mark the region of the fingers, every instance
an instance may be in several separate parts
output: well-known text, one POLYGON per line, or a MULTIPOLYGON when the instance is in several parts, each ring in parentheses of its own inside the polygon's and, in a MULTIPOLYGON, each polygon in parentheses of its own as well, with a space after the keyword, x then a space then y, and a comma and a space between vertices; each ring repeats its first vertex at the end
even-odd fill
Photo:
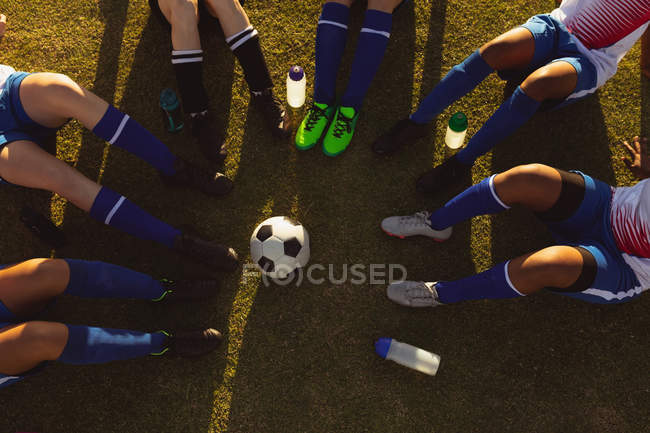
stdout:
POLYGON ((625 164, 628 168, 628 169, 633 170, 634 166, 632 161, 629 159, 625 157, 621 157, 621 159, 625 164))
POLYGON ((639 151, 635 151, 635 150, 627 141, 623 141, 622 144, 628 151, 633 158, 635 157, 638 152, 639 151))
POLYGON ((633 137, 634 148, 636 149, 637 153, 640 153, 641 151, 640 137, 638 136, 634 136, 636 137, 633 137))
POLYGON ((0 14, 0 36, 1 38, 4 34, 6 29, 6 25, 7 19, 5 15, 4 14, 0 14))

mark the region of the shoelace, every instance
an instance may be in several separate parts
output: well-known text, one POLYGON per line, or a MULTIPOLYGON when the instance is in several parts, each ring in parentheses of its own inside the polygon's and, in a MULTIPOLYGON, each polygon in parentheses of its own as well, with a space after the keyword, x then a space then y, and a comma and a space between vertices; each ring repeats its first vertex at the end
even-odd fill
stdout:
POLYGON ((351 133, 351 125, 354 118, 348 118, 343 115, 339 112, 339 114, 337 117, 336 122, 334 126, 333 135, 337 138, 341 138, 344 132, 351 133))
POLYGON ((437 295, 434 289, 425 283, 421 283, 423 284, 418 286, 411 289, 414 293, 414 296, 411 297, 415 298, 430 299, 437 300, 437 295))
POLYGON ((323 117, 326 117, 326 110, 320 108, 314 104, 310 110, 308 114, 307 121, 306 120, 305 130, 311 131, 314 127, 323 117))
POLYGON ((430 219, 430 213, 426 211, 421 211, 413 215, 405 216, 400 217, 400 223, 406 225, 412 226, 423 225, 430 226, 429 217, 430 219))
POLYGON ((284 114, 281 108, 282 104, 278 98, 273 94, 264 94, 258 97, 261 99, 263 110, 271 117, 278 121, 278 124, 283 118, 284 114))

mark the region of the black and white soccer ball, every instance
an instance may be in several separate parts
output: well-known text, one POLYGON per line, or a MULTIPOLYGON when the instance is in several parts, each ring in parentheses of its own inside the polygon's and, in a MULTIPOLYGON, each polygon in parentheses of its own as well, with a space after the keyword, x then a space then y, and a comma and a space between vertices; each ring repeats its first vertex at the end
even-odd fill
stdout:
POLYGON ((274 279, 284 279, 297 269, 305 267, 309 260, 310 255, 309 234, 303 225, 287 217, 277 216, 268 219, 259 224, 252 234, 250 242, 252 260, 264 274, 274 279))

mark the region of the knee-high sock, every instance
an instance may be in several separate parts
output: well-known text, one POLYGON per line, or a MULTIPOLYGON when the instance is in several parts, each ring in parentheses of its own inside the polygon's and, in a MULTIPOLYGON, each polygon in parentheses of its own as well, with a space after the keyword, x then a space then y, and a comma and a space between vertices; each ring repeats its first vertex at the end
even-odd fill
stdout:
POLYGON ((392 14, 381 11, 370 9, 366 11, 364 23, 359 38, 347 88, 341 100, 341 106, 352 107, 357 111, 361 108, 364 98, 384 56, 389 41, 392 24, 392 14))
POLYGON ((430 219, 432 227, 436 230, 441 230, 478 215, 493 214, 498 213, 509 208, 498 196, 494 187, 493 180, 496 175, 493 175, 488 178, 483 179, 481 182, 468 188, 449 201, 442 207, 431 214, 430 219))
POLYGON ((163 352, 166 346, 168 337, 162 332, 148 333, 126 330, 70 325, 66 325, 69 331, 67 344, 58 360, 65 363, 78 365, 87 364, 98 364, 118 360, 125 360, 163 352))
POLYGON ((76 296, 90 298, 130 298, 154 300, 159 298, 166 292, 161 283, 148 275, 120 266, 99 261, 90 261, 70 259, 65 259, 70 269, 70 277, 65 293, 76 296))
POLYGON ((348 31, 350 8, 342 4, 330 2, 324 4, 318 23, 315 46, 315 55, 316 59, 314 85, 314 102, 331 105, 336 101, 336 84, 338 72, 345 48, 348 31))
POLYGON ((172 61, 180 94, 185 112, 191 115, 204 112, 208 109, 208 97, 203 82, 203 52, 200 48, 193 50, 172 50, 172 61))
POLYGON ((163 244, 171 248, 174 244, 174 240, 181 232, 173 227, 163 222, 152 216, 134 204, 124 197, 106 187, 102 187, 95 199, 90 211, 91 217, 99 221, 124 231, 142 239, 153 240, 163 244))
POLYGON ((114 107, 109 105, 108 109, 104 115, 93 129, 94 133, 111 144, 122 148, 139 157, 167 175, 171 175, 175 173, 174 164, 176 158, 164 144, 138 123, 127 115, 121 112, 114 107))
POLYGON ((497 265, 486 271, 463 279, 452 281, 441 281, 436 284, 436 291, 438 292, 440 303, 449 304, 468 300, 491 299, 500 299, 515 298, 524 295, 518 291, 513 285, 508 275, 508 261, 497 265))
POLYGON ((473 53, 461 63, 453 67, 447 74, 426 97, 420 104, 416 112, 411 115, 411 120, 417 123, 424 124, 430 121, 455 101, 461 98, 472 90, 489 75, 494 71, 482 58, 478 50, 473 53))
POLYGON ((455 156, 461 163, 468 165, 472 165, 477 158, 492 149, 496 144, 509 136, 531 118, 540 107, 541 103, 531 98, 523 92, 521 88, 517 88, 508 100, 503 103, 499 108, 472 138, 468 142, 467 147, 458 152, 455 156))
POLYGON ((239 62, 243 69, 245 78, 251 92, 256 93, 273 87, 272 81, 260 44, 257 30, 250 26, 245 29, 225 39, 234 55, 238 58, 239 62))

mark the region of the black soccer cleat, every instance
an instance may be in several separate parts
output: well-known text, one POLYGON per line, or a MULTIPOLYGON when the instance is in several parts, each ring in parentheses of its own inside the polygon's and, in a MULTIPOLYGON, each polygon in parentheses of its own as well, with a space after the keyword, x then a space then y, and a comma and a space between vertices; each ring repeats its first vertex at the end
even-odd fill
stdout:
POLYGON ((184 233, 176 237, 173 248, 173 250, 182 255, 202 263, 218 270, 229 271, 235 271, 239 265, 238 256, 234 250, 212 242, 204 240, 186 233, 184 233))
POLYGON ((452 156, 441 164, 429 170, 420 176, 417 181, 416 188, 418 192, 429 194, 433 194, 457 185, 468 180, 471 175, 471 166, 463 164, 457 160, 456 156, 452 156))
POLYGON ((21 210, 20 219, 29 230, 42 241, 57 249, 66 245, 66 238, 64 234, 50 219, 28 206, 24 206, 21 210))
POLYGON ((197 140, 201 151, 206 158, 211 161, 217 163, 221 163, 227 158, 227 151, 223 135, 219 131, 215 120, 207 114, 199 114, 190 117, 190 129, 192 134, 197 140))
POLYGON ((209 353, 217 349, 220 345, 223 339, 222 335, 219 331, 211 328, 200 330, 181 331, 173 332, 163 332, 168 336, 167 346, 160 354, 168 354, 172 356, 177 356, 187 358, 198 357, 209 353))
POLYGON ((177 158, 174 164, 175 172, 173 175, 160 174, 165 184, 169 186, 178 186, 194 188, 207 194, 212 196, 219 197, 227 194, 232 190, 234 186, 231 180, 221 173, 217 172, 210 172, 203 168, 189 162, 181 158, 177 158))
POLYGON ((372 145, 372 151, 379 155, 390 155, 396 152, 405 145, 411 144, 416 141, 429 135, 430 127, 428 124, 420 125, 407 118, 399 121, 386 133, 378 138, 372 145))
POLYGON ((251 92, 251 103, 256 110, 264 117, 268 127, 274 136, 281 138, 287 138, 290 134, 290 117, 287 111, 281 102, 273 93, 271 88, 258 92, 251 92))
POLYGON ((162 296, 154 301, 159 302, 196 301, 210 298, 216 295, 219 286, 219 282, 215 280, 187 280, 175 281, 162 278, 161 283, 165 291, 162 296))

